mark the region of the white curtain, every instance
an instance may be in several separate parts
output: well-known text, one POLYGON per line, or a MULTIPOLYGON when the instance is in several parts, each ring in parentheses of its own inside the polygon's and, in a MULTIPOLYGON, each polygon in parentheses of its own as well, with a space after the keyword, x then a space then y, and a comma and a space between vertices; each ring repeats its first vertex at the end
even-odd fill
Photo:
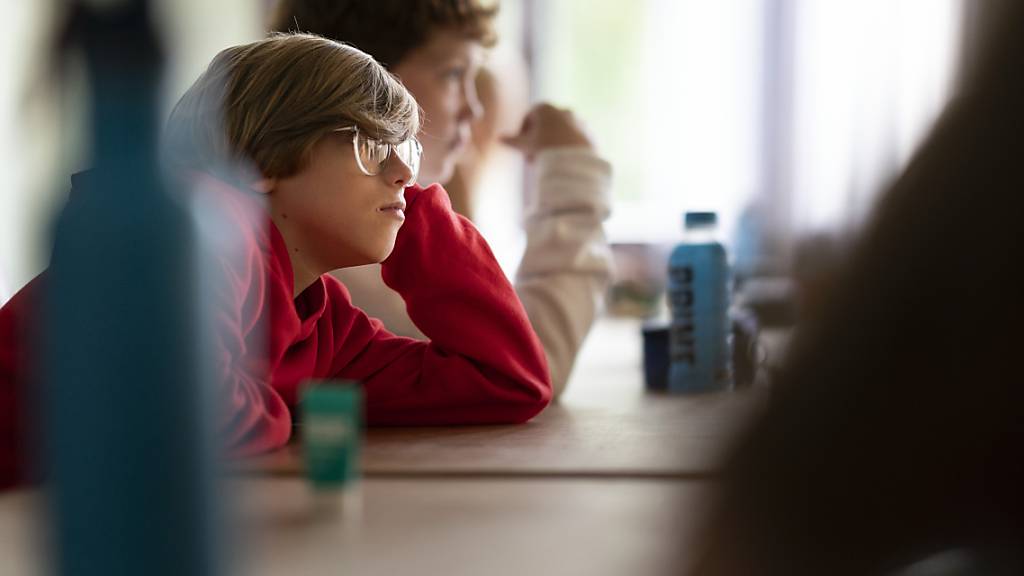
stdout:
POLYGON ((950 95, 959 44, 961 0, 859 0, 855 2, 822 2, 814 0, 795 1, 791 115, 792 124, 781 129, 790 133, 791 193, 787 195, 790 233, 797 235, 857 228, 881 188, 901 169, 936 118, 950 95))
POLYGON ((787 247, 795 237, 820 231, 837 232, 857 227, 880 189, 903 165, 948 98, 960 43, 963 0, 638 0, 535 0, 531 32, 534 36, 534 75, 539 96, 574 108, 588 122, 616 169, 614 213, 608 229, 613 242, 667 242, 677 239, 681 211, 708 208, 719 212, 726 239, 747 207, 756 205, 763 231, 787 247))

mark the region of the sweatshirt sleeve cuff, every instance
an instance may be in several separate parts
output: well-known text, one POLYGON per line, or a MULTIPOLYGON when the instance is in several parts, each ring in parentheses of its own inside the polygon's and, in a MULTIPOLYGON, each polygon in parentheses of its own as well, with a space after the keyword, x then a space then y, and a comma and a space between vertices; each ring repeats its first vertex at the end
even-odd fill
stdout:
POLYGON ((535 192, 527 208, 527 214, 574 211, 596 213, 602 220, 610 213, 610 189, 612 173, 611 165, 589 147, 563 147, 543 150, 535 156, 534 171, 536 182, 535 192))

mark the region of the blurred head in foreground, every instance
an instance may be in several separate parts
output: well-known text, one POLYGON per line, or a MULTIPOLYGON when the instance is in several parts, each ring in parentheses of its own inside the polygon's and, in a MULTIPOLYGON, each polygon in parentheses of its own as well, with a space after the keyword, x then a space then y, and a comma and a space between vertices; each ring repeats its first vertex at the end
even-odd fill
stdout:
POLYGON ((883 198, 837 282, 833 298, 800 330, 766 412, 754 422, 728 459, 718 501, 700 536, 693 575, 859 575, 888 573, 944 550, 967 549, 981 573, 1001 574, 1024 567, 1018 564, 1024 543, 1024 379, 1021 375, 1020 346, 1024 314, 1020 285, 1010 280, 1024 259, 1024 173, 1020 142, 1024 119, 1024 5, 1014 3, 960 95, 951 104, 907 169, 883 198))

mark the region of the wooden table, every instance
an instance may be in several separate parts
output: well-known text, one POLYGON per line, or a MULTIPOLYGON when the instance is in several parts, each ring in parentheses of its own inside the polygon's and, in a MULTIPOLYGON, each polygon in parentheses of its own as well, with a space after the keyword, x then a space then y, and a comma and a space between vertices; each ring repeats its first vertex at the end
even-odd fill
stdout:
MULTIPOLYGON (((656 480, 542 479, 485 480, 435 479, 371 479, 362 482, 354 495, 317 495, 299 478, 246 478, 226 492, 237 498, 238 517, 229 541, 236 542, 226 553, 235 574, 256 576, 357 574, 361 576, 412 574, 422 575, 559 576, 567 574, 660 576, 680 573, 678 567, 686 563, 687 542, 692 536, 696 512, 708 489, 704 483, 656 480)), ((0 494, 0 576, 37 576, 48 572, 39 515, 44 495, 38 490, 0 494)))
MULTIPOLYGON (((363 473, 368 477, 438 476, 457 477, 596 477, 703 479, 713 476, 732 435, 765 401, 763 389, 688 396, 645 393, 642 380, 639 325, 634 321, 605 320, 595 329, 580 356, 576 370, 564 397, 526 425, 449 427, 377 428, 368 430, 363 451, 363 473)), ((295 475, 303 472, 300 448, 294 445, 242 465, 261 474, 295 475)))
MULTIPOLYGON (((369 429, 363 451, 363 474, 368 477, 419 476, 477 477, 619 477, 705 479, 715 474, 729 439, 748 414, 762 404, 763 398, 756 394, 728 394, 689 398, 665 396, 650 397, 631 406, 581 407, 566 403, 552 406, 532 422, 517 426, 475 426, 465 427, 369 429)), ((259 474, 296 475, 303 473, 300 446, 292 445, 285 449, 245 463, 241 467, 259 474)))
POLYGON ((303 574, 422 575, 552 575, 579 574, 616 576, 678 574, 678 567, 686 561, 684 543, 692 537, 693 515, 707 487, 695 482, 599 480, 548 480, 376 479, 364 481, 357 498, 351 499, 331 516, 322 514, 323 502, 311 497, 304 485, 292 479, 278 478, 249 483, 246 498, 260 505, 245 507, 261 516, 247 521, 249 551, 238 556, 251 560, 241 573, 263 575, 294 573, 288 567, 304 566, 303 574))
MULTIPOLYGON (((230 478, 224 496, 236 500, 235 547, 228 552, 238 574, 481 575, 677 575, 687 563, 688 544, 713 484, 714 474, 728 441, 749 414, 763 404, 764 394, 734 393, 688 397, 644 394, 641 378, 639 328, 636 323, 604 321, 589 338, 566 397, 528 425, 512 426, 370 430, 364 450, 364 480, 345 497, 313 494, 301 474, 301 460, 294 446, 249 463, 244 474, 230 478)), ((47 555, 39 537, 42 492, 35 490, 0 494, 0 576, 42 574, 47 555)))

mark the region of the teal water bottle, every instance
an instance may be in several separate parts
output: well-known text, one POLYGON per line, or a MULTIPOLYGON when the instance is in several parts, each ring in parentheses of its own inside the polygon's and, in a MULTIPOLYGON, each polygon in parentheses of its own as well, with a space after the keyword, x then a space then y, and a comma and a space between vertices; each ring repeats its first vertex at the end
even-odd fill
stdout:
POLYGON ((668 388, 669 392, 699 392, 725 389, 731 387, 731 343, 728 313, 730 301, 730 271, 725 247, 716 239, 717 217, 714 212, 687 212, 684 217, 684 239, 670 254, 668 270, 668 297, 671 316, 669 340, 669 357, 670 362, 668 388))
POLYGON ((190 217, 177 199, 175 186, 160 176, 156 149, 163 53, 147 1, 136 0, 117 3, 73 2, 64 37, 65 49, 80 54, 88 82, 92 170, 75 178, 75 190, 56 222, 45 299, 39 313, 46 328, 39 359, 44 380, 37 390, 44 438, 41 460, 49 471, 48 500, 55 574, 81 576, 207 576, 218 571, 213 462, 215 455, 211 421, 218 412, 206 398, 212 395, 212 371, 203 370, 200 327, 196 238, 190 217))

